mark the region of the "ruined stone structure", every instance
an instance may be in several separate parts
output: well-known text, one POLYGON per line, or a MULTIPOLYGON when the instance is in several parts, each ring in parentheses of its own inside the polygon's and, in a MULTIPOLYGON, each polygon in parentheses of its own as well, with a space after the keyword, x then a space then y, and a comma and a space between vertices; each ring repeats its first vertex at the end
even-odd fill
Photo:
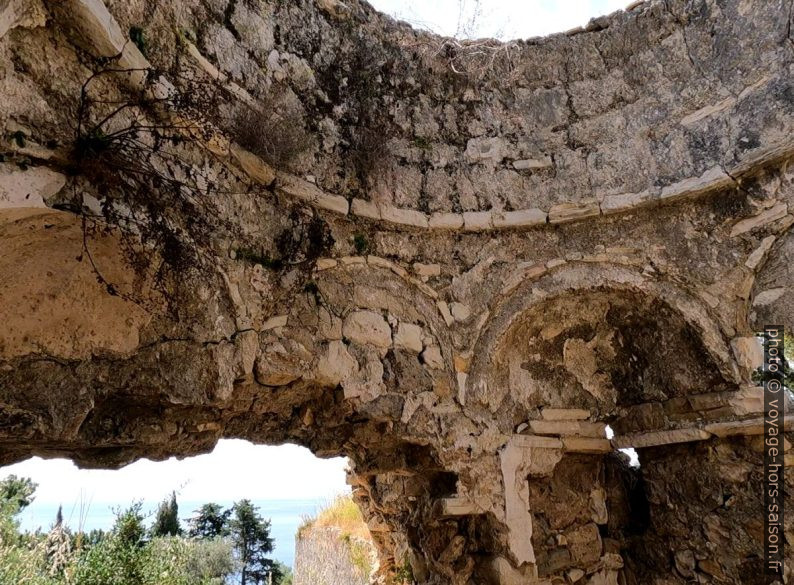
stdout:
POLYGON ((790 0, 651 0, 593 22, 585 29, 524 42, 457 42, 410 29, 357 0, 0 0, 0 464, 35 456, 71 458, 82 466, 117 467, 144 456, 155 459, 206 452, 222 437, 305 445, 320 456, 347 455, 354 466, 351 482, 380 550, 382 577, 409 569, 418 584, 605 584, 762 583, 761 395, 750 379, 760 360, 752 335, 768 322, 794 327, 794 172, 794 47, 790 0), (636 447, 642 467, 632 469, 617 448, 636 447))

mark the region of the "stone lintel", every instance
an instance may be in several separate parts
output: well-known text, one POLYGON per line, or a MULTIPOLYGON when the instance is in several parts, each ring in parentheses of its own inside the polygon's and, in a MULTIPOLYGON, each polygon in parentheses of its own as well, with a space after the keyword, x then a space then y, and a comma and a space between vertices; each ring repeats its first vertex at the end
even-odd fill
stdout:
POLYGON ((591 437, 598 438, 605 438, 605 423, 591 422, 579 420, 535 420, 530 422, 530 427, 534 433, 542 435, 570 435, 591 437))
POLYGON ((665 431, 654 431, 646 433, 638 433, 630 434, 614 437, 611 442, 614 449, 633 448, 644 448, 663 445, 705 440, 711 437, 711 433, 699 428, 685 428, 665 431))
POLYGON ((611 443, 608 439, 581 437, 567 437, 562 437, 563 448, 567 452, 571 452, 593 454, 605 454, 613 451, 614 449, 611 443))

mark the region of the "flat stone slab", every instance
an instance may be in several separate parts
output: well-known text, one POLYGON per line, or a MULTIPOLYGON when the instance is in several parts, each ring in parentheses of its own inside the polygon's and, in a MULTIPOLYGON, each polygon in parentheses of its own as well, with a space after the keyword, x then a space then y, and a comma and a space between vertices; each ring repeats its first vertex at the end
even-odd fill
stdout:
POLYGON ((692 428, 663 431, 657 431, 646 433, 642 433, 630 434, 614 437, 611 442, 615 449, 633 448, 637 449, 663 445, 705 440, 711 437, 711 433, 702 429, 692 428))
MULTIPOLYGON (((709 424, 705 426, 706 430, 716 436, 721 437, 725 437, 739 435, 760 435, 764 433, 764 418, 755 418, 753 419, 738 421, 729 421, 709 424)), ((791 418, 786 418, 784 422, 784 430, 789 431, 794 428, 794 424, 791 418)))
POLYGON ((516 447, 523 448, 534 448, 557 449, 561 449, 563 446, 561 439, 553 437, 546 437, 534 435, 514 435, 512 438, 513 443, 516 447))
POLYGON ((606 437, 604 423, 596 423, 577 420, 534 420, 529 423, 531 428, 534 433, 542 435, 569 435, 602 438, 606 437))
POLYGON ((614 449, 611 443, 608 439, 591 438, 583 437, 562 437, 564 451, 571 452, 593 454, 605 454, 613 451, 614 449))
POLYGON ((477 508, 473 502, 466 498, 456 497, 450 497, 441 499, 441 510, 442 516, 448 517, 463 516, 478 514, 482 514, 483 512, 477 508))

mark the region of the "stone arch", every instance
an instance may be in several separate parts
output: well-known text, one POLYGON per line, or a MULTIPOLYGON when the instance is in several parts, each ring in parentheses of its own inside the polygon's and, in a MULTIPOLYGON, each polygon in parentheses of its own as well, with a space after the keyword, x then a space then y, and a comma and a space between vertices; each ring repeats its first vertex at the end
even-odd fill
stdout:
MULTIPOLYGON (((683 522, 673 520, 667 507, 690 497, 671 480, 672 470, 695 469, 684 483, 700 482, 713 498, 728 492, 736 495, 736 510, 709 521, 723 527, 727 517, 742 518, 752 512, 761 492, 739 484, 751 476, 753 489, 760 478, 759 460, 750 447, 752 439, 728 437, 721 432, 736 419, 759 410, 760 391, 743 387, 728 345, 703 304, 675 286, 620 266, 568 264, 542 277, 523 284, 501 302, 479 339, 466 391, 466 404, 494 418, 511 437, 499 451, 503 481, 507 545, 502 569, 523 579, 530 575, 542 580, 566 572, 591 571, 595 565, 606 583, 622 572, 626 581, 660 578, 690 578, 696 569, 687 565, 690 554, 704 554, 715 534, 688 529, 683 522), (637 446, 645 468, 634 470, 614 450, 618 447, 637 446), (639 550, 650 541, 663 553, 648 555, 639 550), (611 442, 605 438, 604 423, 610 423, 618 436, 611 442), (729 464, 719 459, 732 452, 729 464)), ((743 532, 740 559, 711 557, 703 562, 704 572, 715 568, 736 579, 758 553, 748 532, 743 532)))
MULTIPOLYGON (((5 346, 0 379, 0 451, 5 464, 33 455, 70 458, 83 467, 117 468, 143 456, 155 460, 210 451, 219 438, 240 438, 262 444, 296 443, 307 447, 320 457, 345 455, 353 462, 351 485, 382 553, 381 570, 386 573, 412 559, 429 576, 471 573, 469 557, 455 547, 448 552, 449 539, 458 534, 457 520, 446 519, 438 502, 456 492, 457 475, 442 455, 436 441, 441 433, 454 434, 452 420, 462 415, 455 398, 449 332, 432 299, 421 289, 386 267, 356 261, 311 273, 308 286, 285 306, 285 313, 251 319, 255 326, 232 330, 227 337, 160 336, 169 327, 167 312, 145 312, 145 324, 126 317, 137 305, 110 298, 94 272, 76 257, 82 245, 79 219, 63 213, 35 212, 31 217, 16 211, 2 232, 14 245, 0 264, 4 282, 11 284, 12 274, 39 284, 26 289, 46 327, 35 327, 36 321, 19 322, 19 335, 5 337, 8 343, 18 338, 25 347, 5 346), (77 329, 65 337, 50 326, 62 320, 56 311, 65 306, 71 319, 83 319, 100 328, 85 353, 75 354, 77 329), (35 380, 36 392, 30 391, 30 380, 35 380), (134 332, 136 343, 126 343, 134 332)), ((135 272, 118 253, 118 242, 91 241, 95 262, 108 270, 115 283, 126 282, 135 272)), ((237 289, 255 288, 261 280, 261 266, 243 270, 237 289)), ((13 323, 14 306, 4 302, 0 312, 6 323, 13 323)), ((3 299, 11 299, 12 288, 2 288, 3 299)), ((189 307, 199 314, 211 305, 189 307)))
POLYGON ((612 290, 617 295, 637 295, 665 305, 675 313, 697 333, 705 351, 725 378, 734 382, 740 380, 729 346, 706 305, 685 290, 670 283, 624 266, 604 263, 572 263, 563 264, 538 278, 525 280, 504 297, 497 299, 492 315, 479 335, 474 350, 474 360, 470 379, 474 384, 481 373, 489 369, 492 358, 499 353, 498 347, 507 331, 524 315, 553 298, 568 298, 575 303, 577 295, 584 296, 601 291, 607 296, 612 290))

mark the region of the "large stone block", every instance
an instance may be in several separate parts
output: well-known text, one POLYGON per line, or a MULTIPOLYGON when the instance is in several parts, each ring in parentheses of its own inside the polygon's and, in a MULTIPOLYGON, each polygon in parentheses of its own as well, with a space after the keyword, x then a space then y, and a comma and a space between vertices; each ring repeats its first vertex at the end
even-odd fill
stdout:
POLYGON ((392 337, 391 328, 382 315, 373 311, 365 310, 359 310, 353 312, 346 317, 343 323, 342 333, 345 337, 356 343, 373 345, 382 348, 387 348, 391 346, 392 342, 392 337))

